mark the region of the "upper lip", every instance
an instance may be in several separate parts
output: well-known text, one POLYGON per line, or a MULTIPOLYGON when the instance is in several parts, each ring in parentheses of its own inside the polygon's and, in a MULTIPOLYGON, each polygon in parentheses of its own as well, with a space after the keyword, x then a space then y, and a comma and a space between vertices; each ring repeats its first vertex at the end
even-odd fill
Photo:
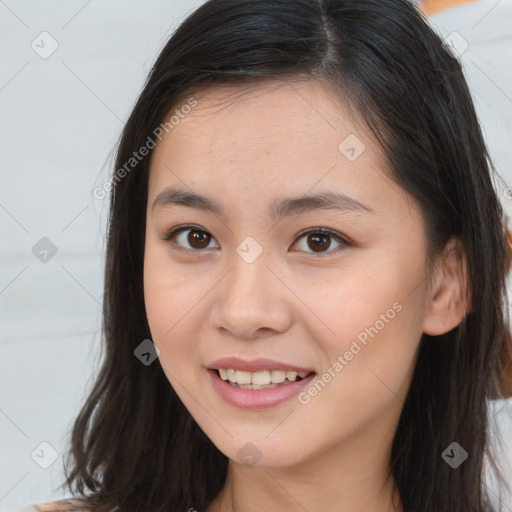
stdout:
POLYGON ((289 371, 304 372, 309 373, 314 372, 314 370, 274 360, 262 358, 251 360, 245 360, 235 357, 224 357, 211 362, 208 366, 209 369, 231 369, 250 372, 265 371, 275 371, 280 370, 289 371))

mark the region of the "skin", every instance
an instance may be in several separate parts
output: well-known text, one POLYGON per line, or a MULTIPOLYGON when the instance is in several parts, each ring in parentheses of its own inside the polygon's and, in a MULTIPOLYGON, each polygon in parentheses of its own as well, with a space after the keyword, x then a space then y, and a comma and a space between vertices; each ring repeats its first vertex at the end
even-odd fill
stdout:
POLYGON ((388 476, 391 444, 411 379, 422 333, 443 334, 459 324, 469 307, 462 293, 464 278, 461 252, 454 240, 431 273, 426 268, 426 238, 421 214, 413 198, 391 180, 382 150, 362 123, 349 116, 327 85, 319 81, 289 82, 271 81, 250 89, 220 87, 208 89, 195 96, 199 104, 158 143, 152 156, 149 181, 144 276, 146 310, 154 343, 160 350, 159 360, 171 385, 204 432, 230 460, 226 485, 207 512, 298 511, 402 511, 402 506, 388 476), (325 387, 305 405, 293 398, 278 406, 256 411, 239 409, 224 401, 213 388, 206 369, 213 360, 229 355, 247 359, 265 357, 316 370, 317 379, 349 349, 353 340, 397 302, 403 307, 325 387), (373 212, 324 210, 308 211, 275 221, 267 211, 272 200, 322 191, 339 192, 366 204, 373 212), (205 195, 223 204, 227 217, 181 205, 152 206, 156 197, 170 185, 205 195), (351 241, 349 245, 328 236, 320 250, 304 236, 297 236, 302 229, 320 227, 330 229, 351 241), (182 224, 193 224, 211 236, 198 244, 187 230, 170 241, 163 240, 167 231, 182 224), (352 133, 365 144, 365 150, 352 162, 337 147, 352 133), (249 264, 235 250, 247 236, 252 236, 264 251, 249 264), (249 442, 256 446, 261 457, 253 466, 241 464, 237 452, 249 442))

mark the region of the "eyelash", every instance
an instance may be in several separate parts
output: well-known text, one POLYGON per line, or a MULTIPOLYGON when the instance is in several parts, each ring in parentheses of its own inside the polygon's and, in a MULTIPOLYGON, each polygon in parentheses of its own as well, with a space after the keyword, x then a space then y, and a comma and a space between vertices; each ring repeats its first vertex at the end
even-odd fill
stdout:
MULTIPOLYGON (((301 251, 316 257, 324 257, 339 253, 354 244, 341 234, 340 234, 332 230, 324 228, 310 228, 300 232, 295 239, 294 244, 299 240, 304 237, 311 234, 319 234, 328 235, 336 241, 343 245, 332 250, 317 253, 306 251, 301 251)), ((209 232, 196 225, 183 225, 173 228, 164 234, 163 240, 176 243, 173 239, 178 235, 188 230, 193 231, 197 231, 203 233, 210 234, 209 232)), ((191 249, 179 246, 178 245, 178 250, 200 253, 206 250, 206 248, 200 249, 191 249)))

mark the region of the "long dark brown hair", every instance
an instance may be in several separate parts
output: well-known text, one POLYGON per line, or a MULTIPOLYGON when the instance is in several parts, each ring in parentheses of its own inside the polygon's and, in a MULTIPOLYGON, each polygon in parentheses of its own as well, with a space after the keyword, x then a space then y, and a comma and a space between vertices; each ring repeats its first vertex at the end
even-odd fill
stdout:
POLYGON ((255 84, 263 80, 307 78, 328 81, 374 133, 386 153, 393 179, 420 204, 425 222, 431 262, 453 235, 459 239, 466 253, 472 307, 460 326, 441 336, 422 336, 415 370, 392 446, 391 471, 406 512, 483 512, 489 510, 483 469, 489 441, 488 397, 499 397, 506 331, 506 222, 493 185, 492 169, 469 92, 458 61, 408 0, 209 0, 192 13, 173 34, 158 57, 120 137, 111 192, 103 308, 103 361, 97 379, 72 429, 71 444, 66 463, 66 486, 93 511, 149 512, 205 511, 225 483, 228 460, 203 433, 173 390, 158 361, 146 367, 134 355, 134 349, 151 335, 146 316, 143 289, 143 266, 148 176, 151 154, 127 169, 126 163, 178 106, 210 86, 255 84), (461 466, 454 470, 442 459, 442 452, 455 440, 470 454, 461 466))

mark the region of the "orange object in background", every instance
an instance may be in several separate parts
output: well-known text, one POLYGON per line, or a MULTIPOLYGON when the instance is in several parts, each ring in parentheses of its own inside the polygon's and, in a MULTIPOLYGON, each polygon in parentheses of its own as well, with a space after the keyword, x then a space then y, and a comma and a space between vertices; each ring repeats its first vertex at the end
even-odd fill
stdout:
POLYGON ((422 8, 426 14, 431 15, 438 12, 458 5, 470 3, 474 2, 476 0, 423 0, 422 4, 422 8))

